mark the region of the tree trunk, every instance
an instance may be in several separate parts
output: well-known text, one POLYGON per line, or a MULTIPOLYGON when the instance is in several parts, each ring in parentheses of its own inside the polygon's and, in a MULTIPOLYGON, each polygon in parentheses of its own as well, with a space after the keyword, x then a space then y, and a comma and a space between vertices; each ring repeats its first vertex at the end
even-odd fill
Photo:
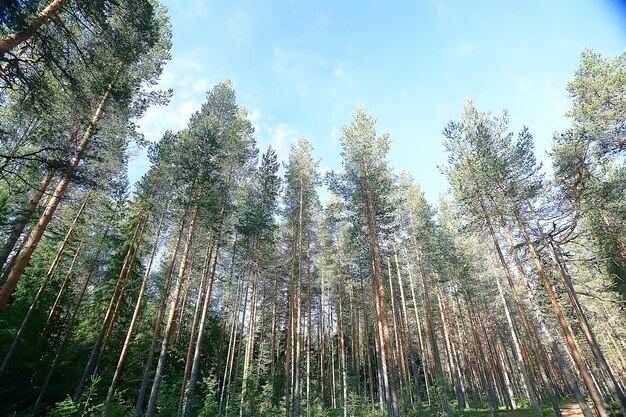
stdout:
MULTIPOLYGON (((387 402, 387 406, 389 417, 398 417, 399 413, 395 374, 393 370, 393 357, 392 346, 387 313, 387 307, 383 277, 382 262, 378 233, 378 227, 376 217, 376 210, 374 206, 374 198, 371 185, 369 179, 366 179, 366 205, 368 237, 373 270, 373 276, 372 283, 374 290, 375 308, 379 325, 379 331, 381 334, 381 351, 384 362, 386 384, 388 395, 387 402)), ((366 166, 363 171, 368 175, 369 171, 366 166)))
POLYGON ((171 338, 176 310, 184 280, 187 267, 187 263, 195 229, 198 211, 198 207, 196 205, 193 210, 191 221, 188 230, 188 234, 184 249, 172 300, 170 304, 170 309, 162 342, 161 349, 146 413, 146 417, 154 417, 156 410, 158 396, 167 357, 169 343, 171 338))
MULTIPOLYGON (((566 381, 577 401, 582 412, 585 417, 592 417, 593 415, 582 394, 579 387, 570 370, 563 358, 557 344, 548 328, 536 298, 535 292, 530 284, 517 253, 513 252, 515 264, 519 275, 522 279, 524 284, 528 291, 528 300, 532 307, 537 320, 543 333, 560 368, 564 375, 566 381)), ((502 221, 502 224, 509 246, 514 247, 514 243, 512 238, 512 234, 506 222, 502 221)), ((536 345, 540 350, 541 344, 537 341, 536 345)))
MULTIPOLYGON (((5 372, 11 358, 15 352, 16 348, 23 336, 27 326, 45 291, 50 280, 54 275, 67 246, 74 231, 77 223, 80 218, 88 200, 89 192, 87 192, 61 244, 56 253, 55 257, 52 262, 38 291, 25 316, 7 353, 0 366, 0 376, 5 372)), ((76 250, 76 254, 73 259, 71 269, 81 249, 80 245, 76 250)))
POLYGON ((68 324, 64 335, 62 339, 59 343, 53 360, 45 380, 43 384, 38 397, 34 406, 34 410, 38 410, 46 393, 52 377, 58 363, 60 356, 73 328, 76 319, 85 294, 93 275, 99 264, 99 259, 104 243, 108 234, 108 230, 107 230, 100 246, 94 257, 93 265, 92 265, 86 278, 68 324))
POLYGON ((331 404, 333 409, 336 409, 337 405, 336 404, 336 384, 335 361, 334 336, 333 333, 333 304, 331 301, 330 308, 330 320, 329 324, 330 328, 330 332, 329 333, 331 341, 330 351, 331 367, 331 374, 332 378, 331 383, 331 394, 332 392, 331 404))
POLYGON ((536 267, 538 274, 550 300, 551 304, 564 333, 570 351, 598 411, 600 417, 609 417, 604 407, 604 402, 600 393, 597 389, 595 385, 590 372, 576 344, 574 336, 549 279, 544 269, 539 256, 531 239, 526 229, 525 223, 522 219, 519 212, 516 207, 512 208, 519 227, 536 267))
MULTIPOLYGON (((492 223, 488 219, 487 223, 495 248, 504 271, 516 305, 523 325, 530 342, 531 348, 534 352, 542 379, 545 388, 551 403, 553 409, 557 417, 561 417, 561 411, 553 392, 551 384, 541 360, 541 356, 539 350, 534 341, 535 337, 534 331, 531 328, 524 308, 512 278, 512 274, 504 257, 498 240, 495 233, 492 223)), ((508 230, 504 230, 509 245, 512 249, 514 246, 512 238, 508 233, 508 230)), ((498 287, 501 293, 502 300, 505 304, 504 296, 501 289, 499 279, 498 281, 498 287)), ((506 224, 502 215, 500 215, 501 224, 506 224)), ((516 343, 516 351, 520 357, 522 352, 517 352, 518 346, 516 343)), ((525 373, 523 378, 530 379, 525 373)), ((518 366, 522 366, 521 365, 518 358, 518 366)), ((507 307, 507 318, 509 317, 507 307)))
POLYGON ((463 410, 464 406, 464 394, 462 390, 459 376, 457 372, 458 371, 453 354, 450 331, 447 319, 448 315, 443 302, 443 295, 440 284, 436 281, 436 295, 440 312, 440 317, 443 329, 443 335, 446 343, 445 345, 448 358, 448 362, 450 367, 450 375, 454 385, 454 390, 459 410, 463 410))
POLYGON ((307 340, 306 371, 306 393, 307 417, 311 417, 312 410, 311 407, 311 330, 312 324, 311 293, 311 252, 310 244, 311 236, 307 240, 307 340))
POLYGON ((132 265, 135 258, 137 240, 143 230, 144 220, 144 213, 141 213, 139 217, 131 239, 129 243, 129 247, 126 255, 112 295, 103 320, 101 327, 86 364, 76 387, 73 398, 76 400, 80 397, 89 377, 93 374, 93 370, 97 365, 99 359, 102 343, 105 338, 105 333, 109 322, 113 323, 112 317, 115 313, 114 305, 118 299, 119 293, 122 291, 130 271, 129 265, 132 265))
POLYGON ((448 415, 451 415, 451 411, 448 400, 446 390, 443 369, 437 343, 432 310, 430 299, 427 289, 425 270, 423 264, 418 248, 416 246, 416 255, 418 266, 418 270, 422 285, 424 307, 426 314, 426 319, 431 347, 431 351, 437 376, 436 384, 439 391, 442 404, 441 404, 443 412, 448 415))
POLYGON ((115 393, 115 389, 120 376, 121 376, 122 369, 133 334, 139 314, 145 291, 150 275, 152 265, 157 249, 163 222, 167 209, 167 204, 160 217, 147 266, 144 275, 131 320, 121 352, 118 361, 115 372, 110 385, 105 403, 110 403, 115 393))
POLYGON ((162 324, 164 314, 166 309, 169 292, 171 285, 171 280, 180 244, 184 229, 184 223, 187 212, 184 212, 177 235, 171 261, 167 273, 156 318, 150 347, 144 368, 142 379, 134 412, 134 417, 140 417, 141 415, 151 369, 162 324))
MULTIPOLYGON (((224 369, 224 374, 220 388, 220 394, 218 410, 218 416, 221 417, 225 393, 228 388, 226 383, 230 384, 230 380, 232 372, 232 362, 234 359, 234 353, 236 341, 240 307, 242 303, 241 298, 243 293, 242 288, 242 284, 240 281, 237 287, 237 291, 232 303, 234 307, 234 311, 233 311, 229 335, 229 342, 226 361, 224 369)), ((245 296, 246 298, 248 289, 246 287, 245 296)))
POLYGON ((198 292, 192 323, 189 333, 190 334, 188 346, 180 392, 177 414, 179 417, 183 414, 185 402, 185 395, 187 388, 187 383, 193 359, 196 332, 200 315, 204 305, 205 285, 206 279, 209 274, 210 260, 212 256, 213 243, 209 234, 207 241, 207 246, 202 267, 198 292))
POLYGON ((7 261, 22 233, 25 227, 28 223, 32 215, 35 211, 40 201, 47 189, 54 176, 53 171, 47 171, 29 202, 25 212, 22 213, 13 228, 0 253, 0 270, 3 269, 7 261))
POLYGON ((584 334, 598 365, 602 371, 607 377, 605 381, 616 402, 620 405, 623 415, 626 415, 626 397, 614 376, 612 372, 589 324, 583 309, 579 301, 571 278, 568 274, 562 259, 557 252, 553 242, 549 241, 544 234, 534 209, 530 207, 542 240, 545 244, 558 275, 566 290, 567 294, 576 314, 584 334))
POLYGON ((229 277, 226 296, 224 304, 225 306, 222 317, 222 324, 220 330, 220 343, 218 353, 216 370, 218 389, 221 389, 221 385, 224 381, 221 379, 222 371, 222 364, 223 352, 227 322, 233 307, 236 303, 237 298, 232 298, 232 290, 234 273, 235 261, 237 251, 238 235, 235 234, 231 257, 229 277))
POLYGON ((432 406, 431 396, 430 395, 429 380, 428 373, 426 365, 426 351, 424 345, 422 334, 421 323, 418 313, 418 308, 416 295, 414 283, 411 268, 408 264, 407 269, 408 273, 414 312, 417 329, 418 338, 419 342, 419 349, 422 361, 422 367, 424 375, 427 395, 429 406, 432 406))
POLYGON ((7 35, 4 39, 0 40, 0 56, 9 52, 20 44, 26 41, 36 33, 40 28, 43 25, 52 19, 57 12, 62 8, 66 1, 67 0, 53 0, 36 16, 28 21, 24 27, 17 33, 7 35))
POLYGON ((247 394, 247 385, 254 346, 256 319, 258 284, 258 276, 259 272, 258 263, 252 268, 251 275, 251 284, 252 290, 250 302, 250 313, 249 313, 247 330, 246 345, 244 356, 244 360, 242 382, 240 408, 239 412, 241 417, 250 414, 250 409, 247 394))
POLYGON ((82 246, 82 239, 73 257, 69 267, 65 274, 65 276, 63 280, 54 302, 48 314, 46 322, 42 331, 41 332, 41 338, 44 338, 47 333, 47 329, 50 324, 62 297, 68 285, 75 265, 81 250, 82 246))
POLYGON ((342 404, 343 410, 343 416, 347 417, 348 413, 348 388, 346 359, 343 322, 343 306, 342 302, 343 294, 342 269, 340 251, 339 246, 337 241, 336 245, 337 255, 337 310, 338 332, 339 361, 342 372, 342 378, 343 400, 342 404))
MULTIPOLYGON (((62 198, 71 178, 65 174, 59 181, 44 211, 36 225, 33 228, 8 276, 6 281, 0 290, 0 311, 4 308, 18 283, 35 250, 54 214, 58 205, 62 198)), ((109 84, 98 105, 87 128, 78 144, 69 164, 69 169, 74 171, 81 159, 82 155, 94 133, 97 125, 102 118, 107 104, 109 100, 113 85, 109 84)))
POLYGON ((321 280, 320 303, 319 326, 319 349, 320 353, 319 366, 319 375, 320 387, 321 399, 322 407, 325 407, 325 377, 324 373, 325 355, 325 342, 324 338, 325 332, 324 317, 325 313, 324 302, 324 294, 325 289, 324 274, 322 271, 320 278, 321 280))

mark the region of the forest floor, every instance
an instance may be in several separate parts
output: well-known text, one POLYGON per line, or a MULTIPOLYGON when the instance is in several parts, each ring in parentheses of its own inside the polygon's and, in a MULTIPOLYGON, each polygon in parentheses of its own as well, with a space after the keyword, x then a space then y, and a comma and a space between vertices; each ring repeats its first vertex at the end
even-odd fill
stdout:
MULTIPOLYGON (((497 414, 503 417, 540 417, 541 415, 536 408, 529 407, 524 407, 513 410, 502 410, 497 414)), ((583 417, 583 414, 577 402, 565 400, 559 403, 563 417, 583 417)), ((456 417, 490 417, 494 415, 492 410, 473 410, 469 409, 462 412, 454 412, 456 417)), ((555 413, 549 405, 543 405, 542 410, 544 417, 555 417, 555 413)), ((612 410, 614 415, 621 416, 621 412, 618 408, 612 410)), ((595 417, 597 415, 592 404, 590 404, 595 417)))

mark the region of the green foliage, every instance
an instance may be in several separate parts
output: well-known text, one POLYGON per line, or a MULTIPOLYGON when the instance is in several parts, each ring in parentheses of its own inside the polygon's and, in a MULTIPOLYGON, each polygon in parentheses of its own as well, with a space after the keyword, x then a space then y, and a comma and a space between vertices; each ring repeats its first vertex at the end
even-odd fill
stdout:
POLYGON ((580 63, 573 80, 568 83, 567 90, 574 102, 574 106, 567 114, 574 119, 575 128, 585 130, 591 134, 589 141, 596 143, 605 152, 623 152, 626 148, 626 122, 624 116, 626 109, 626 96, 623 89, 626 84, 626 52, 614 58, 605 58, 599 53, 585 48, 581 53, 580 63))
POLYGON ((101 378, 96 376, 92 376, 89 384, 84 392, 77 401, 74 400, 69 396, 64 400, 59 403, 50 411, 49 416, 52 417, 91 417, 97 414, 101 414, 104 405, 95 403, 96 391, 97 386, 100 382, 101 378))

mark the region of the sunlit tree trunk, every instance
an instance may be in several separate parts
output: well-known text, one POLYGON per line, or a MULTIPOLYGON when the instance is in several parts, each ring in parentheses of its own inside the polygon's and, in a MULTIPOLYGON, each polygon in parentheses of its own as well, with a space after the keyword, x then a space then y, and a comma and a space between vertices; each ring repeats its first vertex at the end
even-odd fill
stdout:
MULTIPOLYGON (((89 196, 89 191, 85 196, 61 244, 58 249, 52 262, 37 293, 28 310, 15 336, 13 341, 0 366, 0 376, 4 373, 19 343, 23 336, 27 326, 32 316, 47 288, 49 281, 54 275, 58 267, 62 257, 75 229, 76 225, 80 218, 87 203, 89 196)), ((70 271, 81 249, 80 243, 71 264, 70 271)))
POLYGON ((516 207, 512 208, 520 230, 523 236, 535 265, 536 269, 556 315, 564 333, 568 347, 593 400, 600 417, 609 417, 604 407, 604 402, 600 393, 597 389, 595 385, 590 372, 577 346, 569 324, 543 266, 534 244, 530 238, 527 230, 526 225, 516 207))
MULTIPOLYGON (((530 207, 542 240, 545 245, 559 277, 564 287, 578 319, 581 328, 589 345, 599 367, 606 376, 605 382, 608 386, 609 390, 622 409, 622 413, 626 416, 626 397, 614 376, 599 345, 598 344, 593 331, 589 325, 585 314, 577 296, 575 288, 562 260, 562 258, 557 251, 553 242, 548 241, 542 229, 534 209, 530 207)), ((621 250, 624 249, 622 244, 621 250)))
POLYGON ((36 16, 28 21, 17 33, 10 34, 1 40, 0 41, 0 56, 9 52, 13 49, 29 39, 45 24, 50 21, 59 10, 63 7, 67 0, 53 0, 36 16))
POLYGON ((257 300, 259 270, 258 263, 252 267, 251 276, 251 288, 250 311, 248 319, 246 342, 244 357, 240 407, 240 417, 250 414, 250 409, 247 396, 247 386, 254 347, 256 324, 257 300))
POLYGON ((311 252, 310 243, 311 237, 309 236, 307 240, 307 343, 306 350, 307 348, 306 361, 306 393, 307 417, 311 417, 312 410, 311 405, 311 335, 312 319, 311 296, 311 252))
POLYGON ((170 309, 161 346, 161 350, 157 366, 146 413, 146 417, 153 417, 156 411, 157 400, 165 366, 169 344, 172 334, 176 309, 184 281, 190 251, 196 224, 198 209, 197 205, 193 210, 190 224, 188 230, 187 240, 183 251, 176 284, 170 305, 170 309))
POLYGON ((72 314, 68 323, 63 337, 59 343, 58 343, 56 351, 48 372, 40 391, 39 395, 34 406, 34 410, 38 410, 46 393, 64 347, 72 331, 86 292, 90 283, 94 273, 98 266, 100 254, 107 236, 108 236, 108 230, 107 230, 100 246, 95 254, 92 267, 91 267, 85 280, 79 296, 75 304, 72 314))
MULTIPOLYGON (((592 417, 592 413, 583 396, 577 383, 568 366, 564 360, 557 344, 547 326, 545 319, 538 303, 533 289, 523 268, 521 261, 516 252, 512 252, 518 273, 528 291, 528 300, 534 312, 543 334, 551 349, 553 355, 557 361, 559 367, 563 373, 566 381, 585 417, 592 417)), ((514 243, 512 238, 512 234, 506 222, 502 221, 503 230, 509 246, 513 247, 514 243)), ((538 343, 535 345, 540 349, 542 344, 538 343)))
MULTIPOLYGON (((17 258, 5 282, 0 290, 0 311, 4 308, 18 283, 35 250, 54 214, 61 200, 70 181, 70 175, 64 175, 60 179, 47 204, 45 209, 37 223, 32 230, 17 258)), ((104 115, 105 109, 109 101, 111 92, 113 88, 113 84, 109 84, 99 102, 88 126, 80 140, 68 165, 69 170, 74 170, 82 158, 83 154, 95 132, 97 126, 104 115)))
POLYGON ((181 223, 178 231, 169 267, 166 276, 158 311, 156 317, 151 344, 145 364, 142 379, 134 412, 134 417, 138 417, 142 414, 143 404, 148 384, 149 376, 151 372, 155 353, 160 332, 167 305, 167 301, 171 284, 174 269, 184 230, 186 211, 180 222, 181 223))
POLYGON ((429 382, 429 378, 427 369, 426 364, 426 357, 424 344, 422 334, 421 321, 419 317, 417 300, 411 266, 408 264, 407 269, 408 274, 414 313, 415 317, 416 324, 419 343, 419 351, 421 356, 422 362, 422 367, 425 380, 425 386, 427 394, 428 401, 430 406, 432 406, 432 402, 430 394, 429 382))
POLYGON ((79 379, 74 394, 74 400, 78 399, 82 393, 88 379, 93 373, 94 369, 97 365, 103 343, 108 337, 107 328, 107 324, 114 322, 115 311, 117 311, 116 302, 121 295, 136 255, 142 230, 145 224, 146 218, 145 214, 141 213, 138 219, 121 269, 108 306, 100 329, 80 378, 79 379), (105 340, 105 333, 107 334, 105 340))
POLYGON ((343 416, 348 417, 348 387, 347 370, 345 346, 343 319, 343 286, 342 265, 339 245, 337 241, 336 247, 337 253, 336 267, 337 275, 336 280, 337 284, 337 315, 338 337, 339 363, 342 375, 342 398, 343 416))
MULTIPOLYGON (((244 292, 242 289, 242 284, 240 281, 237 286, 237 291, 235 296, 232 301, 232 304, 234 308, 231 321, 229 335, 229 342, 226 361, 224 368, 224 373, 220 390, 220 395, 218 409, 218 416, 221 417, 224 401, 228 401, 226 394, 230 386, 230 381, 232 373, 235 347, 237 338, 240 307, 242 305, 241 298, 244 292)), ((248 288, 246 287, 244 298, 247 298, 247 294, 248 288)))
POLYGON ((189 334, 189 339, 188 346, 180 392, 177 415, 181 416, 184 410, 185 396, 190 369, 193 358, 195 337, 201 310, 203 309, 205 292, 205 282, 208 275, 208 271, 211 254, 211 250, 213 246, 210 235, 207 239, 206 249, 200 276, 200 282, 198 288, 198 292, 195 305, 193 318, 189 334))
POLYGON ((146 268, 133 313, 122 348, 111 384, 108 391, 106 403, 109 403, 112 399, 115 393, 115 389, 122 372, 123 366, 139 315, 146 287, 149 279, 152 266, 157 249, 163 223, 167 209, 167 205, 163 210, 158 223, 148 262, 146 268))
POLYGON ((0 254, 0 270, 3 269, 9 257, 14 250, 15 246, 22 234, 32 215, 35 211, 37 207, 48 187, 54 177, 54 173, 49 170, 46 173, 32 196, 26 209, 19 217, 10 233, 8 238, 4 245, 0 254))

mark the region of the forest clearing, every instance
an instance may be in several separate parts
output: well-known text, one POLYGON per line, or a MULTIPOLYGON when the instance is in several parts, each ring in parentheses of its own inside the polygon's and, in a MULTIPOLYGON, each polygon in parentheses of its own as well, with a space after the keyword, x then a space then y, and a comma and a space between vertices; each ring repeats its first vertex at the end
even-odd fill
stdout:
MULTIPOLYGON (((241 101, 254 102, 240 77, 199 82, 190 78, 182 92, 161 87, 176 79, 165 68, 176 68, 176 13, 156 0, 18 0, 1 3, 0 17, 0 416, 401 417, 625 417, 626 407, 626 51, 611 57, 589 48, 579 49, 577 67, 568 68, 566 128, 551 130, 547 152, 538 152, 532 128, 517 124, 507 110, 490 111, 469 98, 457 102, 453 118, 438 127, 439 137, 396 143, 372 111, 353 103, 325 144, 320 138, 286 136, 292 126, 248 110, 241 101), (435 203, 426 196, 437 177, 422 177, 394 166, 393 147, 416 158, 434 140, 444 163, 432 164, 446 180, 435 203), (186 112, 167 104, 193 92, 203 98, 186 112), (176 128, 160 129, 169 120, 176 128)), ((351 88, 345 70, 330 74, 351 88)), ((274 64, 275 73, 286 78, 291 73, 274 64)), ((275 47, 272 52, 281 59, 289 55, 275 47)), ((535 96, 526 107, 542 100, 535 96)))

